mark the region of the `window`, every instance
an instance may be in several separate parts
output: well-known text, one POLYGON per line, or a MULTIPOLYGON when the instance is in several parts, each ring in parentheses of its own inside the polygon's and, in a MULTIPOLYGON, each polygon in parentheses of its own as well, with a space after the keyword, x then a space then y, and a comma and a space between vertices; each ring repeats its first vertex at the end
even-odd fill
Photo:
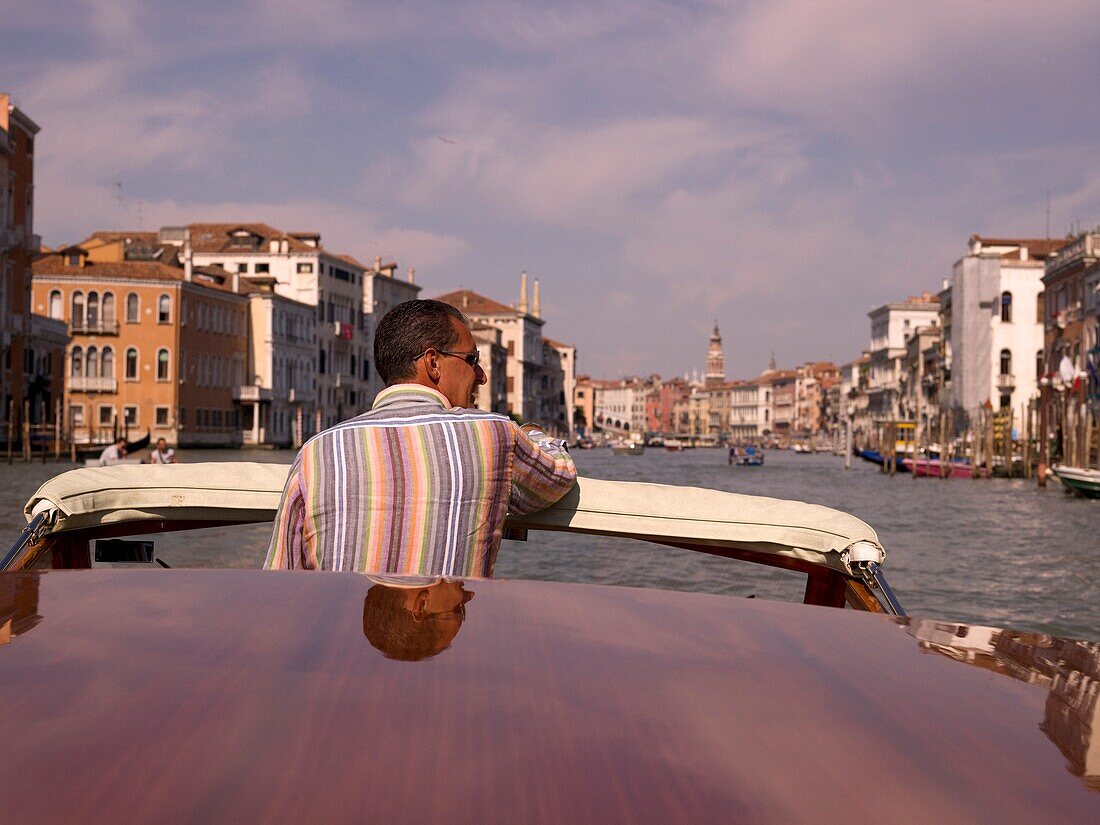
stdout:
POLYGON ((1041 379, 1044 373, 1044 352, 1041 350, 1036 353, 1036 378, 1037 380, 1041 379))
POLYGON ((126 300, 126 323, 140 323, 140 305, 139 296, 135 293, 129 293, 126 300))
POLYGON ((166 294, 162 294, 158 300, 158 323, 171 323, 171 300, 170 296, 166 294))
POLYGON ((138 352, 136 348, 131 347, 126 350, 124 368, 124 376, 126 381, 134 381, 139 380, 138 369, 138 352))
POLYGON ((255 266, 255 274, 268 274, 270 271, 270 265, 267 263, 256 263, 255 266))
POLYGON ((302 274, 313 274, 313 262, 301 262, 297 264, 297 273, 302 274))
POLYGON ((62 293, 58 290, 52 290, 49 295, 48 312, 48 316, 53 319, 62 319, 62 293))
POLYGON ((71 358, 70 373, 71 377, 78 378, 83 376, 83 351, 82 347, 77 346, 72 349, 71 354, 71 358))
POLYGON ((134 405, 127 405, 123 407, 123 422, 126 427, 136 427, 138 424, 138 407, 134 405))
POLYGON ((157 354, 157 381, 169 381, 169 352, 167 348, 160 348, 157 354))
POLYGON ((1002 323, 1012 323, 1012 296, 1011 292, 1006 291, 1001 294, 1000 309, 1000 319, 1002 323))
POLYGON ((1041 324, 1045 322, 1045 292, 1041 292, 1037 295, 1036 312, 1036 322, 1041 324))
POLYGON ((98 422, 100 426, 109 426, 114 422, 115 415, 114 407, 109 405, 100 405, 98 409, 98 422))
POLYGON ((81 404, 75 404, 70 407, 70 416, 71 426, 75 428, 84 426, 84 406, 81 404))
POLYGON ((108 346, 103 348, 101 359, 101 376, 107 378, 114 378, 114 356, 112 347, 108 346))
POLYGON ((85 370, 87 377, 92 378, 99 376, 99 356, 97 348, 93 346, 88 348, 86 356, 86 365, 85 370))
POLYGON ((115 301, 113 293, 108 292, 103 295, 102 304, 102 315, 103 321, 107 324, 113 323, 115 319, 115 301))
POLYGON ((1000 354, 1000 375, 1012 375, 1011 351, 1007 349, 1003 349, 1000 354))
POLYGON ((99 297, 97 292, 93 291, 88 294, 87 298, 86 317, 87 323, 90 327, 94 327, 99 322, 99 297))
POLYGON ((81 259, 79 253, 74 253, 67 256, 67 261, 69 266, 80 266, 81 259))
POLYGON ((71 324, 75 325, 83 323, 85 312, 84 294, 80 291, 73 292, 72 301, 71 324))
POLYGON ((158 427, 167 427, 169 424, 169 408, 165 406, 157 406, 155 409, 155 425, 158 427))
POLYGON ((243 263, 237 263, 237 272, 243 274, 249 272, 249 266, 247 262, 243 263))

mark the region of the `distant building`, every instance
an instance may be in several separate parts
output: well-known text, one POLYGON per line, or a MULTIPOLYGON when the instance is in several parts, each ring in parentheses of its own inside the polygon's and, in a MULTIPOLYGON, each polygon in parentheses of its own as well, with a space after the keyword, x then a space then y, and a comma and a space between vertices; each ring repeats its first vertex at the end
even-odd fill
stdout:
POLYGON ((900 414, 900 379, 907 338, 919 327, 937 325, 939 320, 939 305, 937 297, 926 292, 921 296, 885 304, 871 311, 871 342, 867 391, 869 416, 872 421, 886 421, 899 419, 900 414))
POLYGON ((547 338, 543 338, 543 367, 540 382, 541 409, 538 422, 551 429, 553 434, 572 440, 575 434, 575 429, 572 424, 572 401, 575 383, 576 350, 573 346, 547 338))
POLYGON ((730 440, 735 443, 749 443, 763 440, 772 434, 772 385, 770 377, 766 374, 750 381, 735 382, 731 388, 730 419, 730 440))
MULTIPOLYGON (((398 304, 417 299, 421 288, 414 281, 416 272, 410 268, 404 281, 396 276, 397 262, 383 262, 382 257, 376 257, 372 266, 366 269, 363 276, 363 310, 370 322, 367 327, 367 345, 370 350, 370 357, 373 362, 373 330, 388 311, 398 304)), ((384 386, 376 370, 371 370, 367 388, 367 394, 371 401, 384 386)))
POLYGON ((479 353, 480 364, 486 376, 486 384, 478 388, 476 408, 505 415, 508 415, 507 381, 507 352, 502 343, 502 332, 497 327, 473 321, 470 328, 479 353))
POLYGON ((61 390, 54 385, 45 396, 41 393, 50 376, 39 371, 42 362, 34 353, 50 350, 51 342, 44 340, 36 343, 30 340, 35 329, 31 307, 32 261, 42 244, 34 231, 34 146, 39 127, 12 102, 9 94, 0 92, 0 428, 6 435, 10 424, 13 439, 21 438, 18 427, 23 420, 23 407, 29 402, 33 421, 38 414, 44 400, 51 404, 61 390), (36 389, 34 399, 28 393, 32 386, 36 389), (9 410, 14 418, 9 422, 9 410))
POLYGON ((649 384, 641 378, 631 377, 616 381, 601 381, 596 388, 594 403, 594 423, 596 428, 605 432, 614 437, 619 437, 634 441, 643 441, 646 430, 646 396, 650 389, 649 384))

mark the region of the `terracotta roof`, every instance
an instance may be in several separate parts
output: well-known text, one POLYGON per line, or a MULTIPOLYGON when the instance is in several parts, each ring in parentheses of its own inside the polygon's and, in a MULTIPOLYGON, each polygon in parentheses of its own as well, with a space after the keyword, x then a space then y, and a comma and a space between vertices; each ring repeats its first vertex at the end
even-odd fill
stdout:
POLYGON ((267 252, 269 242, 274 239, 287 241, 289 252, 316 252, 321 250, 320 244, 312 246, 299 239, 301 237, 320 237, 311 233, 287 233, 263 223, 244 223, 204 224, 195 223, 188 226, 193 251, 201 253, 221 253, 241 250, 230 246, 231 233, 241 229, 253 234, 260 238, 256 252, 267 252))
POLYGON ((568 348, 573 348, 573 345, 563 343, 543 336, 543 342, 553 347, 568 348))
MULTIPOLYGON (((1027 246, 1030 258, 1043 259, 1074 240, 1073 236, 1068 236, 1064 238, 991 238, 981 236, 975 233, 971 237, 971 241, 977 241, 986 246, 1027 246)), ((1006 255, 1016 255, 1018 260, 1018 252, 1011 252, 1006 255)))
POLYGON ((459 309, 466 314, 519 314, 519 311, 514 308, 500 303, 470 290, 458 290, 436 297, 435 300, 446 303, 459 309))
POLYGON ((158 232, 134 231, 96 231, 79 244, 84 245, 93 240, 97 240, 108 243, 123 240, 150 242, 155 244, 158 240, 158 232))
POLYGON ((360 270, 369 271, 371 268, 363 264, 353 257, 349 255, 332 253, 328 252, 327 254, 331 257, 344 262, 360 270))
POLYGON ((85 262, 84 266, 68 265, 67 256, 55 253, 40 258, 33 263, 33 271, 35 275, 56 275, 85 278, 91 280, 97 278, 126 278, 163 281, 183 281, 183 269, 153 261, 97 262, 85 262))

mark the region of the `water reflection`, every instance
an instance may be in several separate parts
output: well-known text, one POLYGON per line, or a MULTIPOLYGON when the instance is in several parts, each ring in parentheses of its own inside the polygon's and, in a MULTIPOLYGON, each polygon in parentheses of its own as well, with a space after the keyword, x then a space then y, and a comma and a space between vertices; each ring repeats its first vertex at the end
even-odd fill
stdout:
POLYGON ((405 661, 418 661, 431 658, 449 647, 456 636, 465 618, 465 604, 473 598, 474 592, 466 590, 462 582, 438 578, 410 578, 369 576, 375 583, 365 596, 363 610, 363 630, 368 641, 388 658, 405 661))
POLYGON ((0 645, 10 644, 13 638, 29 631, 41 622, 43 617, 38 614, 40 573, 35 572, 0 574, 0 645))
POLYGON ((1042 634, 946 623, 929 620, 908 620, 906 631, 916 639, 922 651, 937 653, 964 663, 1045 688, 1049 691, 1040 728, 1067 759, 1067 768, 1090 789, 1100 792, 1100 643, 1064 639, 1042 634))

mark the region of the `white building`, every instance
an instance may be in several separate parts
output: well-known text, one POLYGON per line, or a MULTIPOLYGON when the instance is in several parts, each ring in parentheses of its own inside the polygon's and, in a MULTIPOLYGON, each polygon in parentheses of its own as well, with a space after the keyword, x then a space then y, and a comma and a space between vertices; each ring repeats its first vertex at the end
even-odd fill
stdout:
MULTIPOLYGON (((376 257, 372 266, 365 270, 363 285, 363 310, 373 321, 368 331, 368 344, 371 349, 373 362, 373 329, 389 310, 401 303, 417 299, 421 287, 414 282, 415 271, 409 268, 406 280, 399 279, 396 275, 397 266, 396 262, 383 263, 382 257, 376 257)), ((384 386, 376 371, 372 370, 368 384, 368 395, 371 401, 384 386)))
POLYGON ((751 381, 733 383, 731 388, 729 432, 731 442, 740 443, 756 441, 771 433, 772 427, 771 415, 772 411, 771 382, 764 378, 751 381))
POLYGON ((576 384, 576 350, 573 346, 544 337, 544 361, 547 368, 543 373, 550 372, 554 374, 547 375, 547 383, 554 384, 554 395, 559 395, 561 418, 556 418, 552 425, 549 421, 542 421, 548 426, 554 426, 560 435, 572 441, 575 436, 575 428, 573 420, 573 400, 576 384))
POLYGON ((251 384, 246 397, 242 388, 241 404, 243 415, 241 424, 244 444, 287 446, 299 446, 313 430, 315 419, 318 346, 317 345, 316 308, 274 293, 274 280, 260 277, 243 282, 255 284, 256 290, 249 292, 249 348, 246 380, 251 384))
POLYGON ((926 291, 922 296, 908 298, 904 301, 887 303, 869 312, 872 328, 867 392, 869 417, 873 421, 896 420, 899 414, 900 382, 907 338, 921 326, 937 326, 939 322, 939 303, 937 298, 926 291))
POLYGON ((652 386, 640 378, 634 377, 615 382, 599 382, 594 395, 594 425, 616 437, 621 437, 634 441, 643 441, 646 428, 646 397, 652 386))
POLYGON ((322 248, 320 234, 307 232, 284 232, 261 223, 249 224, 192 224, 186 227, 164 227, 160 233, 161 242, 181 245, 184 266, 215 265, 244 276, 273 277, 275 293, 315 308, 317 328, 317 414, 320 428, 328 427, 368 409, 372 401, 373 350, 368 316, 364 312, 366 267, 348 256, 335 254, 322 248))
POLYGON ((526 281, 525 275, 522 282, 520 303, 518 307, 510 307, 469 290, 458 290, 435 298, 457 308, 473 323, 486 324, 500 329, 502 342, 508 354, 506 388, 509 412, 525 421, 536 421, 539 413, 540 374, 543 366, 542 328, 545 322, 539 316, 537 284, 533 309, 528 312, 526 281))
POLYGON ((1011 409, 1017 412, 1037 391, 1037 362, 1043 350, 1043 321, 1039 297, 1043 290, 1044 262, 1054 250, 1066 243, 1065 239, 994 239, 971 235, 967 253, 955 263, 950 286, 951 302, 951 405, 973 416, 981 405, 990 402, 995 409, 1011 409))

